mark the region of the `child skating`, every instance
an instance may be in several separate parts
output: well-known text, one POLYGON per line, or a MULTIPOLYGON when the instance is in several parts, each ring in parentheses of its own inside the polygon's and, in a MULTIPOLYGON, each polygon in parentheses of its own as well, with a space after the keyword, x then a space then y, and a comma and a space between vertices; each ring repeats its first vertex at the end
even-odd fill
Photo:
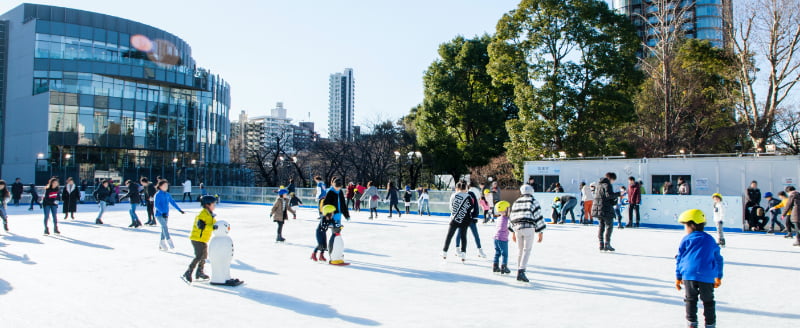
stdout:
POLYGON ((181 277, 188 283, 192 282, 192 274, 196 266, 195 279, 204 281, 209 279, 209 276, 204 273, 204 267, 206 259, 208 255, 208 243, 211 238, 216 222, 214 211, 216 204, 216 197, 206 195, 201 197, 200 201, 203 208, 196 218, 191 233, 190 238, 194 251, 195 256, 188 268, 181 277))
POLYGON ((288 218, 288 213, 292 213, 296 217, 296 213, 290 205, 289 200, 285 197, 289 192, 285 189, 280 189, 278 192, 278 197, 274 203, 271 211, 270 216, 278 225, 277 231, 276 242, 285 242, 285 238, 282 237, 283 226, 288 218))
POLYGON ((711 196, 714 202, 713 209, 714 210, 713 215, 714 222, 716 223, 716 227, 718 238, 717 244, 722 247, 726 246, 725 245, 724 230, 725 206, 722 201, 722 197, 720 193, 715 193, 711 196))
POLYGON ((706 221, 704 213, 697 209, 686 210, 681 214, 678 221, 684 224, 686 235, 681 241, 676 259, 676 288, 680 290, 685 287, 686 319, 689 327, 698 327, 697 304, 699 298, 703 303, 705 323, 706 328, 715 328, 716 320, 714 289, 721 286, 723 275, 723 259, 720 253, 720 248, 715 242, 712 236, 704 232, 706 221))
POLYGON ((319 220, 320 221, 315 231, 315 235, 317 242, 317 246, 314 250, 311 256, 311 261, 328 262, 324 254, 327 249, 327 232, 330 227, 337 225, 333 218, 333 215, 336 210, 336 207, 332 205, 324 205, 322 208, 322 214, 319 220))
POLYGON ((511 204, 506 201, 500 201, 495 205, 495 209, 499 216, 500 216, 496 224, 496 232, 494 237, 495 253, 493 264, 493 273, 508 274, 510 271, 507 266, 508 260, 508 238, 510 230, 509 229, 509 214, 508 210, 511 204))
POLYGON ((294 213, 293 219, 297 219, 297 211, 300 205, 304 204, 303 203, 296 195, 293 191, 289 195, 290 201, 289 199, 289 204, 294 213))
POLYGON ((518 269, 517 280, 523 282, 529 282, 529 279, 525 275, 527 263, 531 255, 534 239, 534 234, 538 234, 537 242, 541 243, 543 239, 543 231, 547 228, 541 212, 541 208, 538 202, 533 196, 534 190, 530 185, 525 184, 520 188, 521 196, 513 204, 510 215, 510 221, 512 225, 512 240, 516 242, 519 250, 518 255, 518 269))

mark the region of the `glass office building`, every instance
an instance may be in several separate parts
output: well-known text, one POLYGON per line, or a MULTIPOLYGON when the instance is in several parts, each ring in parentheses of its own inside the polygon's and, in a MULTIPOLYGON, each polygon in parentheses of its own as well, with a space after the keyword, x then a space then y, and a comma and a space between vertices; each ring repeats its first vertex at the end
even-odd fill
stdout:
POLYGON ((5 38, 6 45, 0 44, 0 62, 7 74, 0 75, 0 89, 5 95, 0 111, 3 115, 2 139, 2 175, 8 179, 19 176, 31 182, 35 171, 37 184, 50 175, 69 176, 90 179, 114 172, 123 178, 160 175, 168 179, 190 178, 212 184, 236 184, 226 181, 230 155, 228 147, 230 98, 230 85, 221 78, 196 65, 189 45, 176 36, 148 25, 108 15, 67 8, 32 4, 23 4, 0 16, 0 42, 5 38))
POLYGON ((663 22, 678 25, 685 37, 708 40, 716 47, 724 47, 728 44, 726 29, 730 27, 729 23, 732 18, 732 5, 731 0, 614 0, 614 6, 617 11, 629 17, 636 27, 638 34, 644 43, 650 46, 655 46, 659 38, 659 30, 653 27, 663 22))

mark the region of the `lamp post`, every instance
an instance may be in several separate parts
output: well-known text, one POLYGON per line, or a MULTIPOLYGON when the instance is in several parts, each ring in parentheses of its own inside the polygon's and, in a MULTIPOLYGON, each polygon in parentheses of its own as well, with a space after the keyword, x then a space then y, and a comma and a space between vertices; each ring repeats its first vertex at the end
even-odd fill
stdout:
POLYGON ((398 166, 397 173, 398 171, 397 182, 397 186, 399 187, 401 183, 402 179, 402 162, 401 164, 400 159, 401 153, 398 151, 394 151, 395 158, 398 166))
POLYGON ((176 174, 177 168, 176 170, 178 159, 176 156, 174 159, 173 157, 173 184, 177 183, 176 178, 176 174))
POLYGON ((196 168, 197 160, 192 158, 191 163, 193 169, 194 175, 194 183, 199 185, 199 182, 197 178, 197 166, 196 168))

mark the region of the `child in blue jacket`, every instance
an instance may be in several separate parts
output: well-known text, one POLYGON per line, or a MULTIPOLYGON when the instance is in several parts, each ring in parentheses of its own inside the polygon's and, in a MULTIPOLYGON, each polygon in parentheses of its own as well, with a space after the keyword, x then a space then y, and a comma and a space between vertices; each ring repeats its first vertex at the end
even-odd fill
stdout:
POLYGON ((697 209, 686 210, 681 214, 678 221, 684 225, 687 235, 682 239, 677 257, 676 276, 676 288, 680 290, 685 287, 686 318, 690 327, 698 327, 697 307, 698 297, 702 300, 704 308, 705 327, 715 327, 716 321, 714 294, 714 289, 720 287, 723 274, 723 259, 720 253, 720 248, 713 237, 704 231, 706 221, 704 213, 697 209))

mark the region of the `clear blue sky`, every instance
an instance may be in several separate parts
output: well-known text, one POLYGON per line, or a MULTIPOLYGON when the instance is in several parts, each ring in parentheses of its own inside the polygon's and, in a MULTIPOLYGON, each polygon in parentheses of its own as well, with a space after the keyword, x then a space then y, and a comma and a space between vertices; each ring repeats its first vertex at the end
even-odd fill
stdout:
MULTIPOLYGON (((43 0, 38 3, 69 7, 108 14, 148 24, 175 34, 188 42, 199 65, 208 68, 228 81, 232 88, 231 120, 235 120, 242 109, 250 115, 263 115, 279 101, 283 101, 291 118, 308 120, 309 114, 322 134, 327 135, 328 75, 352 66, 355 76, 355 124, 365 124, 382 119, 397 119, 422 100, 422 76, 425 69, 437 56, 438 45, 458 35, 471 36, 494 31, 496 22, 503 14, 516 7, 519 0, 418 0, 402 1, 340 0, 334 1, 174 0, 109 1, 105 0, 43 0)), ((1 1, 0 13, 21 4, 15 1, 1 1)))

